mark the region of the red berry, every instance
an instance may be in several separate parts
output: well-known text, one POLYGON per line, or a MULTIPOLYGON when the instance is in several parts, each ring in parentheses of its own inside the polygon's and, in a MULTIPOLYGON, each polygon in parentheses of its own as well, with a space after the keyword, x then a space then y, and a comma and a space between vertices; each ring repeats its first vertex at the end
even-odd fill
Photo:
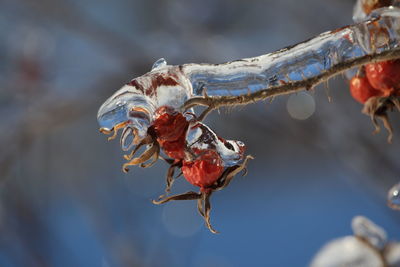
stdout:
POLYGON ((365 66, 366 75, 371 85, 375 88, 384 92, 384 96, 388 96, 400 88, 400 60, 390 60, 388 61, 379 62, 375 63, 367 64, 365 66))
POLYGON ((373 88, 366 77, 354 76, 350 81, 350 92, 353 98, 359 102, 363 104, 371 97, 380 95, 382 93, 381 92, 373 88))
POLYGON ((185 145, 185 141, 184 136, 185 138, 184 134, 182 137, 175 141, 165 141, 159 140, 159 143, 163 150, 165 154, 169 157, 173 159, 183 159, 185 156, 184 149, 185 145))
POLYGON ((182 170, 183 174, 187 181, 194 185, 204 189, 210 186, 215 183, 224 171, 223 163, 217 152, 213 150, 208 150, 204 151, 199 151, 199 158, 193 161, 184 161, 183 163, 182 170))
POLYGON ((181 112, 177 112, 172 108, 167 106, 163 106, 156 110, 156 118, 152 126, 154 130, 158 142, 165 153, 169 157, 175 159, 183 159, 185 155, 184 153, 185 141, 185 137, 189 123, 181 112))
POLYGON ((175 141, 182 137, 185 134, 189 124, 185 117, 179 112, 174 111, 173 109, 169 107, 163 106, 156 111, 156 118, 154 122, 153 121, 153 126, 159 142, 166 141, 175 141))

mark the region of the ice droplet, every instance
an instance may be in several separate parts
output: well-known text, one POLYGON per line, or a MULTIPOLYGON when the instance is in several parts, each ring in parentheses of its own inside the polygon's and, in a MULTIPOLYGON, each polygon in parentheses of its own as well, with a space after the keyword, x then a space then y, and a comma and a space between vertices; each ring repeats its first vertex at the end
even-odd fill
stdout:
POLYGON ((352 223, 352 228, 355 236, 359 237, 366 241, 373 246, 379 250, 382 250, 386 244, 387 240, 387 236, 385 230, 374 223, 365 217, 361 216, 357 216, 353 218, 352 223))
POLYGON ((400 210, 400 183, 399 183, 395 185, 388 191, 387 202, 388 200, 388 206, 393 209, 398 210, 400 210))
POLYGON ((362 4, 362 0, 357 0, 357 1, 354 7, 353 12, 353 21, 355 22, 359 22, 365 20, 367 18, 367 14, 363 11, 362 4))
POLYGON ((165 59, 163 58, 161 58, 157 60, 152 66, 151 70, 153 70, 161 68, 167 65, 167 63, 165 59))
POLYGON ((299 120, 303 120, 307 119, 314 113, 315 109, 315 103, 314 98, 310 95, 304 92, 300 92, 302 93, 294 94, 290 95, 290 96, 287 103, 287 110, 291 117, 299 120))

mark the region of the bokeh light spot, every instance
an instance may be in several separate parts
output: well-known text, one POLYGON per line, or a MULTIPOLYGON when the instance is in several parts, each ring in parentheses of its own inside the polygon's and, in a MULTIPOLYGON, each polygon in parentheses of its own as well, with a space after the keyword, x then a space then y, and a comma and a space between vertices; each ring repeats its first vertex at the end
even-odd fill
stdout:
POLYGON ((301 93, 289 95, 290 96, 287 103, 287 110, 290 116, 295 119, 302 120, 308 119, 315 111, 315 102, 313 97, 307 93, 303 92, 299 92, 301 93))

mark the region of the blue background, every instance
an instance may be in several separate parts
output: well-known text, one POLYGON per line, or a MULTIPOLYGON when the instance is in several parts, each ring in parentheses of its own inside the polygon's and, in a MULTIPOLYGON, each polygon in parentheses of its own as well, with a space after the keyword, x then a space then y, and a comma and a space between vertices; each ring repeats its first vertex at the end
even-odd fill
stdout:
MULTIPOLYGON (((133 168, 127 175, 121 172, 122 152, 117 141, 109 142, 99 133, 96 118, 97 109, 106 98, 130 79, 146 73, 158 58, 165 57, 170 65, 197 62, 216 63, 264 54, 309 38, 317 34, 351 23, 353 1, 300 1, 176 0, 167 1, 87 0, 4 0, 0 5, 0 266, 305 266, 325 243, 334 238, 351 234, 350 222, 355 215, 364 215, 386 229, 391 239, 399 239, 400 214, 386 207, 386 192, 399 178, 399 153, 400 127, 398 114, 390 114, 395 128, 394 144, 386 144, 386 133, 371 136, 373 128, 367 116, 360 113, 361 106, 349 97, 347 80, 340 76, 329 81, 329 90, 323 84, 310 93, 316 101, 316 111, 309 119, 302 121, 291 118, 286 109, 287 96, 278 97, 270 104, 266 102, 215 112, 206 121, 221 137, 244 141, 255 160, 250 162, 248 176, 235 178, 229 187, 213 195, 212 223, 222 233, 214 236, 205 228, 193 202, 177 202, 155 207, 150 201, 163 192, 167 165, 160 161, 150 169, 133 168), (327 93, 333 98, 332 104, 327 101, 327 93)), ((193 188, 183 179, 174 185, 174 192, 179 193, 193 188)))

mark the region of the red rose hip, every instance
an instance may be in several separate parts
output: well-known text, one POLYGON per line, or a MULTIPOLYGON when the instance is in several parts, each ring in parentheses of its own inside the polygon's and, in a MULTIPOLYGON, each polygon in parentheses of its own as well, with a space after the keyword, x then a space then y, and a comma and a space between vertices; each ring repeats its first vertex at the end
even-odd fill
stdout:
POLYGON ((385 61, 374 63, 366 64, 365 67, 366 76, 370 84, 376 89, 380 90, 384 92, 384 96, 388 96, 392 94, 397 91, 400 87, 400 60, 388 60, 390 61, 385 61))
POLYGON ((203 189, 208 187, 214 184, 222 174, 224 170, 223 163, 221 159, 217 153, 212 150, 208 150, 199 153, 199 158, 192 161, 183 161, 182 171, 184 176, 188 182, 203 189))
POLYGON ((350 92, 353 98, 359 102, 363 104, 370 98, 374 96, 378 96, 382 94, 381 92, 373 88, 369 82, 370 81, 366 78, 368 77, 354 76, 350 81, 350 92))

